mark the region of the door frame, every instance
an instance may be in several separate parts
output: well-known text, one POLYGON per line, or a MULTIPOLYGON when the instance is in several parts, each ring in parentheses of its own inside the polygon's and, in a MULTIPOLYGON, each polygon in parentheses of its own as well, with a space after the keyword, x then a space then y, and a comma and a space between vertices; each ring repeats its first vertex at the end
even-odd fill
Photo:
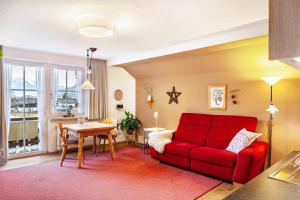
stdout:
MULTIPOLYGON (((48 124, 49 98, 46 97, 49 93, 49 77, 48 79, 49 73, 49 64, 45 64, 37 62, 25 61, 21 60, 9 59, 4 59, 4 65, 8 64, 15 65, 23 66, 24 68, 23 72, 24 74, 24 81, 25 79, 25 67, 28 66, 42 68, 43 71, 41 79, 43 80, 44 84, 44 102, 45 106, 44 115, 44 123, 40 121, 39 121, 39 125, 43 126, 43 133, 39 132, 41 136, 40 141, 43 140, 43 144, 44 144, 42 149, 37 151, 25 152, 17 154, 9 154, 9 146, 8 144, 9 140, 9 136, 8 134, 7 143, 7 158, 8 160, 13 159, 27 157, 44 154, 47 153, 48 145, 48 124)), ((24 123, 23 125, 23 144, 24 142, 24 123)), ((27 121, 23 119, 23 123, 27 121)), ((23 96, 26 90, 22 90, 24 91, 23 96)), ((24 83, 22 84, 25 84, 25 80, 24 83)), ((24 102, 25 105, 25 100, 24 102)), ((25 99, 25 95, 24 98, 25 99)))

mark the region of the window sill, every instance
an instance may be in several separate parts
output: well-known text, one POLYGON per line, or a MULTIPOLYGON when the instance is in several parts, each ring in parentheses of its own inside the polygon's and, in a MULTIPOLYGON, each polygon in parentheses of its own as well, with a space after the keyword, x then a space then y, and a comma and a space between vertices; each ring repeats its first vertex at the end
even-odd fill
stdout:
POLYGON ((87 117, 84 115, 77 115, 79 116, 70 117, 56 116, 54 116, 50 117, 50 121, 56 121, 71 120, 77 120, 78 118, 87 117))

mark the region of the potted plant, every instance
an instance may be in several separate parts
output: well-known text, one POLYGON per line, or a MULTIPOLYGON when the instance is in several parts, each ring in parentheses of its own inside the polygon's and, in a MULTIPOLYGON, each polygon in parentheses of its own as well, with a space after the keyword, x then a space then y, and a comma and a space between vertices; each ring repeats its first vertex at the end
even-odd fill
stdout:
POLYGON ((120 127, 120 129, 124 131, 129 135, 131 135, 138 129, 142 126, 142 124, 140 120, 128 111, 125 111, 126 118, 122 119, 120 123, 118 123, 118 127, 120 127))
POLYGON ((73 105, 69 105, 67 108, 67 113, 64 115, 62 116, 67 117, 74 117, 74 114, 72 113, 73 109, 73 105))

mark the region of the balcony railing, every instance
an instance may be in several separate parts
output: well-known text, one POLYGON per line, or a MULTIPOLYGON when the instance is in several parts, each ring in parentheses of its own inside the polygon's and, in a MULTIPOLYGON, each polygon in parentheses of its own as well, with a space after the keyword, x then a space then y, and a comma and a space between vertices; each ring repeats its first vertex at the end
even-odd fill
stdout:
POLYGON ((39 122, 37 117, 31 117, 27 118, 13 118, 11 119, 9 135, 9 154, 15 154, 28 152, 35 151, 39 150, 39 141, 40 143, 39 136, 39 122))

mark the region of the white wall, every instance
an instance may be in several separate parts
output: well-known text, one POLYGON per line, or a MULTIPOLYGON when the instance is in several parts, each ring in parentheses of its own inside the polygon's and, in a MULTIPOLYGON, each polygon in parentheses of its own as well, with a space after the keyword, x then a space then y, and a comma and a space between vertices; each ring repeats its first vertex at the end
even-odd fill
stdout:
MULTIPOLYGON (((135 114, 135 79, 122 68, 116 67, 108 67, 108 113, 110 117, 119 119, 123 118, 125 109, 135 114), (117 101, 114 98, 114 91, 117 89, 121 89, 124 93, 124 98, 122 102, 124 106, 124 110, 119 112, 116 108, 117 101)), ((6 47, 4 49, 4 58, 8 58, 12 59, 44 63, 49 64, 57 64, 75 66, 80 66, 84 67, 86 64, 86 58, 84 57, 73 56, 43 52, 21 49, 6 47)), ((47 116, 45 120, 46 122, 45 127, 48 127, 45 134, 46 140, 46 145, 48 148, 48 152, 53 152, 57 150, 56 144, 57 142, 57 135, 55 126, 58 121, 50 118, 49 111, 47 116)), ((118 138, 118 141, 124 141, 125 139, 124 135, 120 135, 118 138)), ((76 119, 72 120, 65 120, 65 123, 72 123, 76 122, 76 119)), ((86 140, 88 144, 92 141, 90 140, 86 140)), ((50 105, 47 102, 46 105, 50 105)), ((50 111, 48 107, 47 110, 50 111)))
MULTIPOLYGON (((136 110, 136 83, 135 78, 132 77, 127 71, 122 68, 118 67, 110 66, 107 68, 108 78, 108 116, 112 118, 117 118, 115 119, 120 120, 125 116, 124 111, 128 111, 134 114, 135 116, 136 110), (116 89, 121 89, 123 92, 123 98, 120 102, 115 99, 114 94, 114 93, 116 89), (124 108, 125 109, 120 110, 116 109, 116 105, 121 102, 123 104, 124 108)), ((120 141, 124 141, 125 139, 124 133, 117 137, 119 138, 116 140, 120 141)))

